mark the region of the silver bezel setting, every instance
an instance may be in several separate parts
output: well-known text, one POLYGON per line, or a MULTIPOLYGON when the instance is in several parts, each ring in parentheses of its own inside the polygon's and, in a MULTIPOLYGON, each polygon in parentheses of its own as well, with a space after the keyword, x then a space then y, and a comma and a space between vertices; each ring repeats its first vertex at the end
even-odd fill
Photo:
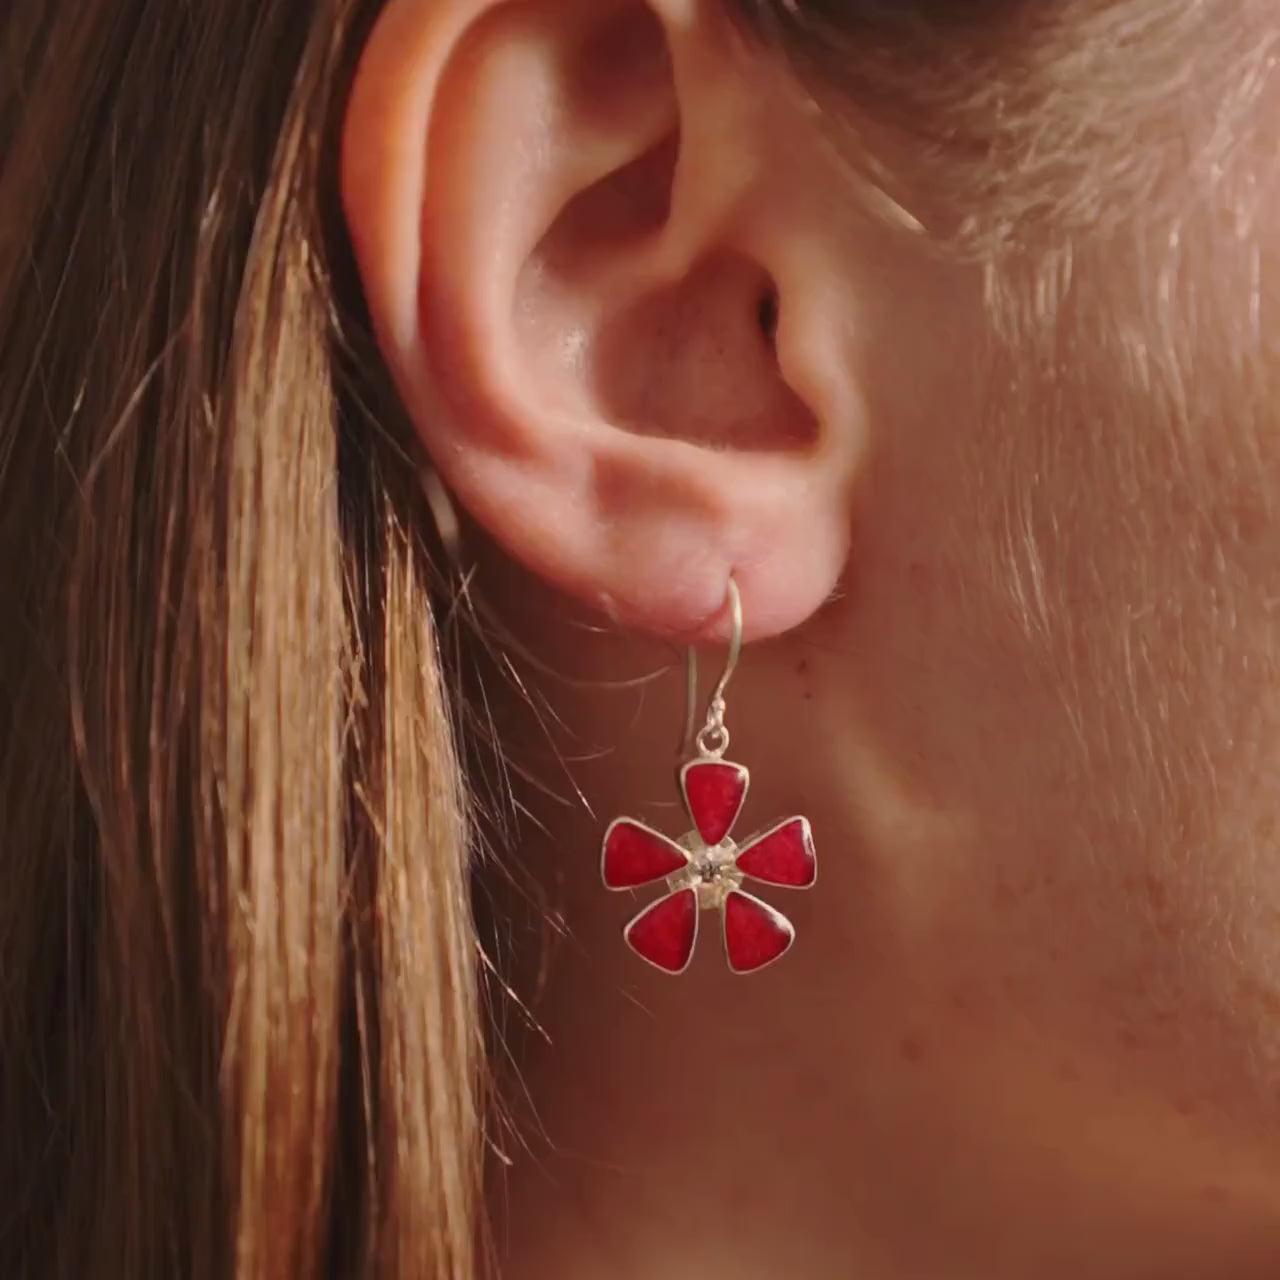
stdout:
POLYGON ((682 889, 664 896, 648 904, 627 922, 623 931, 624 941, 634 954, 656 971, 667 976, 676 977, 686 973, 692 963, 701 929, 702 908, 695 895, 695 908, 693 934, 689 950, 689 954, 683 966, 677 970, 670 969, 658 964, 643 954, 633 943, 631 937, 632 930, 649 913, 683 893, 691 890, 682 889))
POLYGON ((816 886, 818 876, 816 853, 811 826, 806 816, 794 815, 756 833, 741 843, 736 853, 739 859, 754 846, 788 826, 798 822, 802 826, 804 843, 813 869, 813 877, 807 884, 797 885, 776 881, 762 879, 742 870, 743 877, 755 884, 765 884, 771 887, 794 891, 805 891, 816 886))
POLYGON ((639 828, 685 858, 686 865, 692 861, 692 852, 682 844, 639 820, 627 817, 619 817, 609 824, 602 841, 600 859, 600 872, 605 888, 611 892, 627 892, 647 888, 658 883, 667 882, 674 876, 682 875, 684 868, 679 868, 674 872, 661 873, 649 880, 632 885, 615 885, 610 883, 606 874, 606 863, 610 840, 615 830, 621 827, 639 828))
MULTIPOLYGON (((762 964, 746 969, 740 969, 734 965, 730 954, 727 933, 727 909, 722 908, 721 936, 726 962, 731 972, 738 976, 744 976, 757 974, 771 967, 788 954, 794 944, 796 935, 794 926, 788 918, 770 904, 739 888, 734 892, 765 912, 781 929, 787 936, 786 945, 776 956, 762 964)), ((726 895, 726 908, 728 897, 733 895, 726 895)))
POLYGON ((694 827, 695 833, 698 833, 698 824, 689 800, 687 784, 687 779, 690 772, 698 767, 717 766, 736 770, 742 778, 742 793, 732 818, 728 825, 725 839, 720 842, 725 843, 741 815, 750 787, 750 772, 746 766, 714 756, 699 756, 685 763, 681 768, 679 774, 679 785, 686 812, 694 827))

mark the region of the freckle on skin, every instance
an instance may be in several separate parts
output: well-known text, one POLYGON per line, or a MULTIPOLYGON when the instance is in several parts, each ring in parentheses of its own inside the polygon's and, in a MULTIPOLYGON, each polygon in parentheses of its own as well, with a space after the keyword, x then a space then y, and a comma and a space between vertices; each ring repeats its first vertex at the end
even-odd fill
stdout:
MULTIPOLYGON (((810 664, 808 658, 801 658, 798 662, 796 668, 796 673, 801 679, 806 681, 810 671, 810 664)), ((812 702, 814 698, 813 690, 807 686, 803 689, 802 697, 805 702, 812 702)))
POLYGON ((1006 998, 1013 1003, 1023 1003, 1023 983, 1019 978, 1013 975, 1005 975, 1001 981, 1001 987, 1006 998))
POLYGON ((1167 888, 1161 879, 1154 875, 1148 875, 1146 879, 1146 888, 1148 898, 1154 908, 1161 909, 1166 905, 1168 896, 1167 888))
POLYGON ((1265 985, 1256 978, 1245 975, 1240 978, 1237 984, 1238 995, 1242 1000, 1256 1002, 1270 1015, 1280 1014, 1280 996, 1274 988, 1265 985))
POLYGON ((964 980, 954 984, 948 993, 948 1003, 958 1019, 970 1027, 980 1030, 988 1029, 992 1023, 991 1001, 987 992, 981 984, 972 980, 964 980))
POLYGON ((1002 911, 1012 911, 1017 905, 1018 897, 1012 887, 1007 884, 1001 883, 996 886, 992 894, 992 905, 995 910, 1002 911))
POLYGON ((928 1047, 925 1036, 919 1030, 913 1029, 903 1035, 899 1047, 901 1056, 904 1061, 912 1065, 917 1065, 922 1062, 927 1055, 928 1047))

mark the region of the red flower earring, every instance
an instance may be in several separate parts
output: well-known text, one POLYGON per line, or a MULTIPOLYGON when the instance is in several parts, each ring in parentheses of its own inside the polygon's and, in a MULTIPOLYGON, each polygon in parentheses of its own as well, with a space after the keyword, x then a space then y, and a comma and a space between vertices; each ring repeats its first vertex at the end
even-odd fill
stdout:
MULTIPOLYGON (((711 698, 705 726, 696 738, 697 755, 679 770, 679 785, 694 829, 676 841, 631 818, 617 818, 604 834, 602 876, 607 889, 621 891, 666 881, 667 894, 640 912, 624 929, 624 939, 641 958, 666 973, 682 974, 691 963, 703 911, 721 911, 723 944, 730 969, 736 973, 755 972, 783 956, 794 941, 794 928, 783 914, 741 888, 745 880, 794 889, 810 888, 816 881, 816 859, 809 821, 803 817, 788 818, 737 844, 730 836, 746 797, 750 777, 745 766, 724 760, 730 739, 725 723, 725 692, 740 655, 743 611, 735 582, 729 581, 733 633, 727 666, 711 698)), ((696 665, 690 649, 690 710, 696 695, 696 665)))

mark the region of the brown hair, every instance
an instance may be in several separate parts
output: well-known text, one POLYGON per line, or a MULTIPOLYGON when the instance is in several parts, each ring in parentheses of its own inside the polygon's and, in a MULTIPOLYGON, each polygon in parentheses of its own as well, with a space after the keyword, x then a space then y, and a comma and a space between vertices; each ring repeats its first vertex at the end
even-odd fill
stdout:
POLYGON ((334 196, 334 126, 373 0, 78 3, 15 5, 0 30, 0 611, 0 1118, 0 1274, 86 1276, 471 1275, 479 1173, 480 1046, 464 809, 431 590, 434 576, 404 431, 367 343, 334 196))
POLYGON ((949 247, 988 262, 1033 252, 1057 269, 1053 253, 1074 239, 1096 240, 1177 219, 1250 156, 1271 154, 1266 100, 1280 43, 1272 0, 1212 0, 1197 6, 1163 0, 729 0, 742 22, 758 39, 784 50, 839 129, 852 125, 855 155, 865 162, 859 127, 869 115, 910 135, 918 190, 946 193, 946 209, 928 211, 928 230, 949 247))
MULTIPOLYGON (((335 197, 336 130, 353 61, 380 1, 31 0, 9 7, 0 32, 0 725, 0 1276, 472 1276, 476 1269, 485 1079, 477 954, 468 883, 472 829, 459 761, 451 638, 440 630, 442 575, 422 501, 413 442, 369 339, 335 197)), ((1093 28, 1134 20, 1143 3, 993 4, 981 33, 948 1, 736 0, 743 24, 856 97, 897 102, 957 174, 962 235, 988 250, 1049 209, 1067 231, 1097 217, 1101 143, 1135 202, 1150 184, 1116 115, 1079 109, 1089 76, 1142 77, 1113 40, 1077 61, 1053 18, 1067 6, 1089 14, 1093 28)), ((1221 60, 1239 106, 1258 84, 1238 71, 1269 51, 1257 43, 1221 60)), ((1221 43, 1252 39, 1228 22, 1221 43)))

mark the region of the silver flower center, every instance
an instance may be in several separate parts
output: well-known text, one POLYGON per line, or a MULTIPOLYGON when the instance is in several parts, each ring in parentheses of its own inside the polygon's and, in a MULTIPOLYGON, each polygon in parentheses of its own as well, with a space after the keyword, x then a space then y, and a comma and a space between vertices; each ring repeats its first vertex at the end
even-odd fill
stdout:
POLYGON ((744 877, 735 865, 738 849, 730 839, 714 847, 705 846, 696 832, 687 836, 680 842, 692 855, 689 865, 669 878, 669 887, 674 891, 691 888, 696 889, 700 907, 704 909, 720 908, 727 895, 741 885, 744 877))

